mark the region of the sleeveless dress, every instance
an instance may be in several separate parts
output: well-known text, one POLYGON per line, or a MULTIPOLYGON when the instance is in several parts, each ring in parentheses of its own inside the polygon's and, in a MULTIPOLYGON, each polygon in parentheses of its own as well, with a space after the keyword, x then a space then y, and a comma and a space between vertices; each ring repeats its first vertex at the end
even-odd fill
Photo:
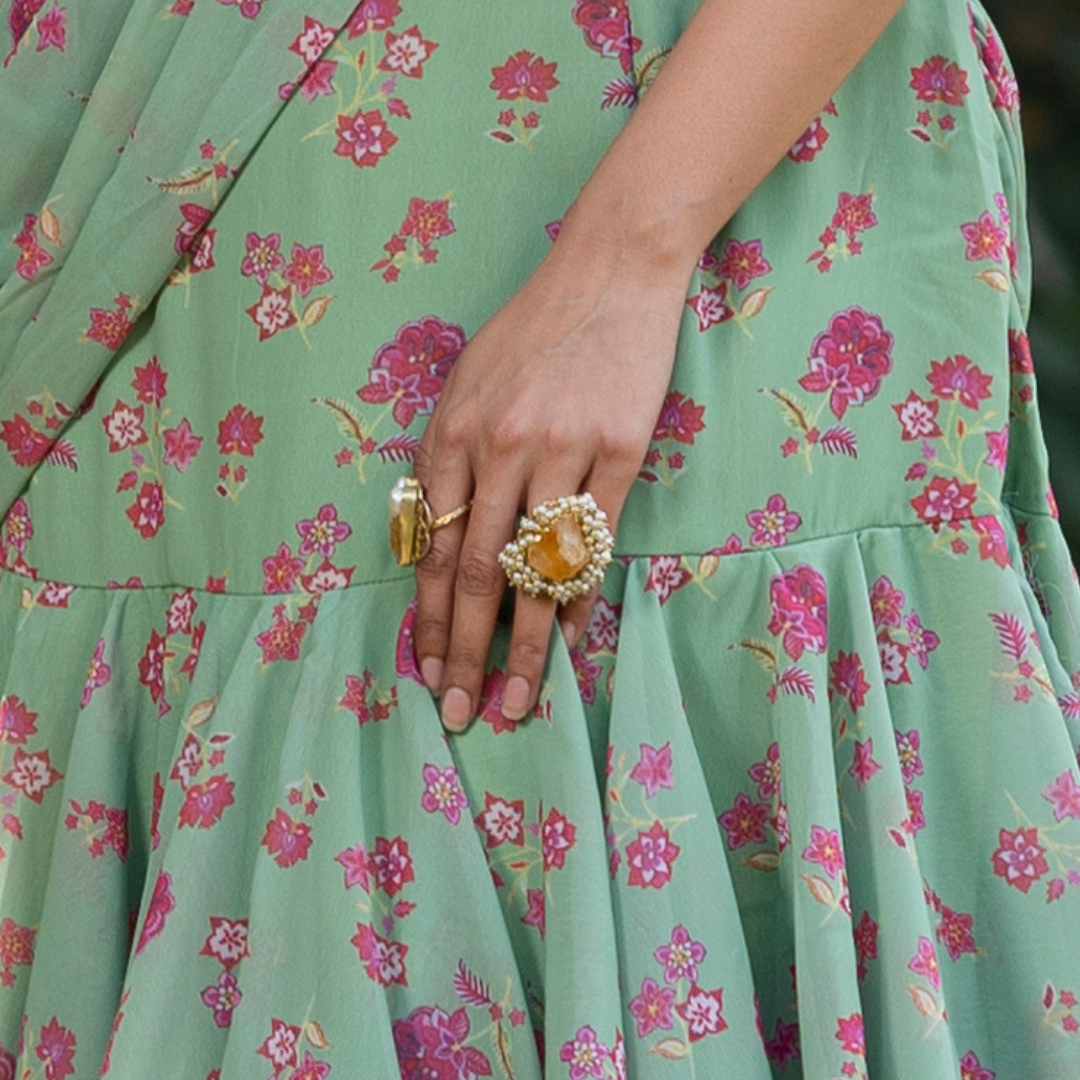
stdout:
POLYGON ((410 462, 448 371, 470 335, 516 291, 556 237, 561 217, 684 30, 698 0, 579 0, 449 4, 432 0, 11 0, 0 88, 0 513, 0 1077, 210 1080, 680 1080, 1073 1080, 1080 1075, 1080 589, 1055 513, 1026 328, 1031 276, 1017 88, 998 34, 977 0, 910 0, 807 130, 702 255, 687 293, 670 390, 616 532, 616 551, 585 637, 572 651, 554 634, 536 712, 517 724, 501 717, 509 596, 491 653, 477 719, 464 734, 447 735, 414 658, 415 574, 392 560, 386 495, 410 462))

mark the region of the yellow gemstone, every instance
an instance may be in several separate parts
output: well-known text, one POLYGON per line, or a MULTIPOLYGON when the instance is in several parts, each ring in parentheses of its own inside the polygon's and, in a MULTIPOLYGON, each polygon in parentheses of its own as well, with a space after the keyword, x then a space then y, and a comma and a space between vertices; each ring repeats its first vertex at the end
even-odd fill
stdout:
POLYGON ((529 546, 527 556, 528 564, 540 574, 555 581, 564 581, 576 575, 590 560, 590 553, 576 517, 571 513, 565 513, 558 516, 542 534, 540 538, 529 546))

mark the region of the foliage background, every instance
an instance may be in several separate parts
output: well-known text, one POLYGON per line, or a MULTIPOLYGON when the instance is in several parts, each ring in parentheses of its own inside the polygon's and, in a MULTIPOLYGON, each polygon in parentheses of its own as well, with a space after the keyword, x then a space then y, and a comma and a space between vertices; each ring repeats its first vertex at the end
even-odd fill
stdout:
POLYGON ((984 6, 999 30, 1006 49, 1015 66, 1021 97, 1021 121, 1027 161, 1029 225, 1032 233, 1033 291, 1029 330, 1036 370, 1038 402, 1050 458, 1050 476, 1074 560, 1080 565, 1080 149, 1080 0, 984 0, 984 6))

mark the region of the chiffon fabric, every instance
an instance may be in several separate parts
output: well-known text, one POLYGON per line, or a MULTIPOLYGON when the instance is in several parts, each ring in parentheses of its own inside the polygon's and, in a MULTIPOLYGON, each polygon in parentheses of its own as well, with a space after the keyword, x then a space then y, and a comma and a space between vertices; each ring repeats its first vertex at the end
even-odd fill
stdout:
MULTIPOLYGON (((1080 1073, 1080 586, 1054 510, 1026 325, 1031 277, 1018 97, 1008 55, 978 2, 910 0, 796 143, 702 255, 687 293, 669 391, 616 531, 616 553, 583 641, 572 651, 553 633, 537 710, 519 723, 500 714, 511 596, 498 623, 477 718, 464 734, 445 733, 412 651, 416 576, 393 562, 386 497, 411 460, 449 370, 472 333, 516 291, 558 236, 559 220, 686 28, 697 0, 109 0, 10 0, 0 93, 0 920, 0 1077, 213 1080, 678 1080, 1074 1080, 1080 1073)), ((711 75, 693 109, 727 107, 711 75)))

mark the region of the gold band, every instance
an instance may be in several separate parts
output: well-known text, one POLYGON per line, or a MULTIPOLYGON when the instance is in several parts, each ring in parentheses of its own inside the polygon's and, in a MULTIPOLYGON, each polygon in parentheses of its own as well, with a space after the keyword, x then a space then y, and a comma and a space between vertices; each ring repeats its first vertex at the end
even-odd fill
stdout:
POLYGON ((424 557, 430 548, 432 533, 468 511, 472 505, 472 500, 437 518, 433 518, 431 509, 419 480, 411 476, 402 476, 395 483, 389 497, 390 521, 390 544, 399 566, 412 565, 424 557))

